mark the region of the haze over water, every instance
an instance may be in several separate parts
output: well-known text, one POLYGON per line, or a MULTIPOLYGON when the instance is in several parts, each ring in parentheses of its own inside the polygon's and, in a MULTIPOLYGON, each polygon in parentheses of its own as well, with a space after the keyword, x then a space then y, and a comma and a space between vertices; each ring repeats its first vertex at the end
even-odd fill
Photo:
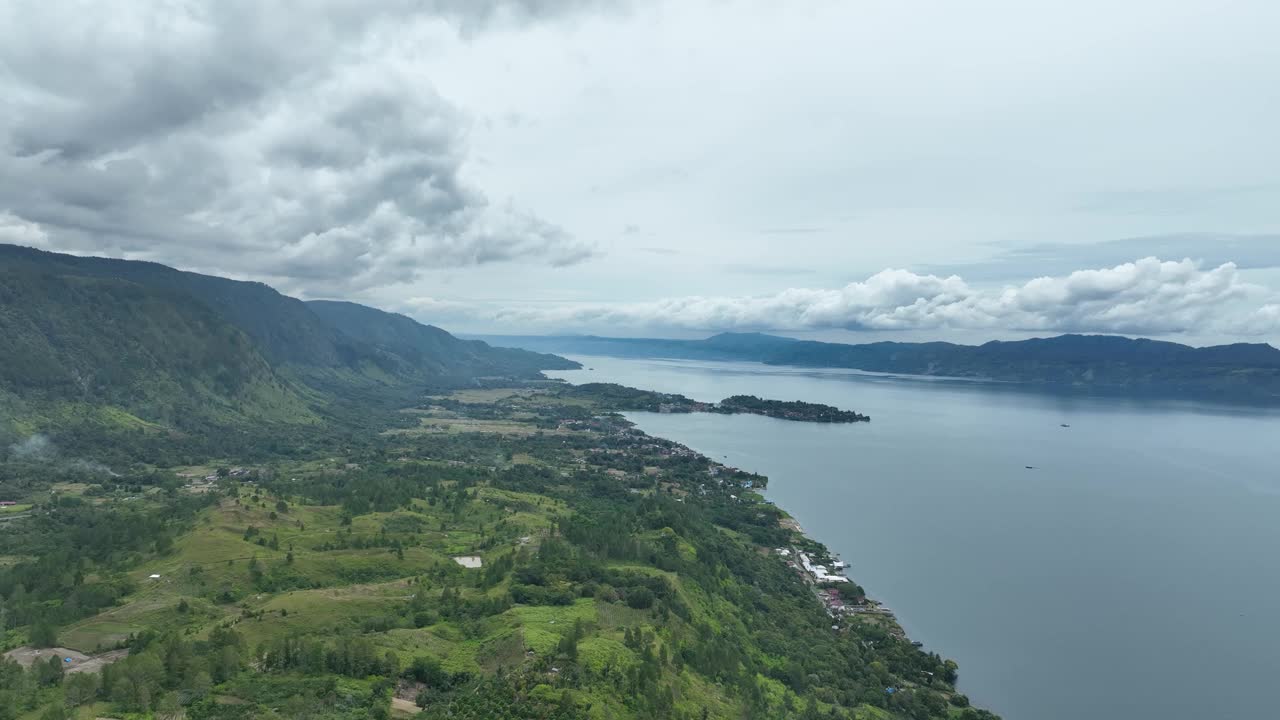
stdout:
POLYGON ((1280 412, 1203 404, 1121 400, 1018 392, 983 384, 893 380, 843 371, 776 368, 753 364, 578 357, 590 369, 548 373, 575 382, 613 382, 713 401, 735 394, 826 403, 872 415, 872 424, 822 425, 751 416, 628 414, 647 433, 676 440, 723 462, 770 476, 768 496, 797 518, 809 533, 853 564, 850 576, 895 611, 911 638, 960 663, 960 688, 975 702, 1011 720, 1227 720, 1275 717, 1280 704, 1272 692, 1280 662, 1280 477, 1276 462, 1280 412))

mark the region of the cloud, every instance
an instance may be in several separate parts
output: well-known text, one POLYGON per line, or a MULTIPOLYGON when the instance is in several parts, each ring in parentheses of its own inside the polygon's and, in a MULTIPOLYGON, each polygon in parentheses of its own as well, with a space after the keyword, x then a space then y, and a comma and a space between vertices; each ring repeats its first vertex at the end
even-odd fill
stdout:
POLYGON ((8 449, 11 459, 43 463, 56 463, 68 469, 96 475, 108 475, 115 477, 120 476, 104 464, 89 460, 62 457, 56 445, 44 434, 36 433, 10 445, 8 449))
POLYGON ((1280 267, 1280 234, 1176 233, 1128 238, 1092 243, 1041 243, 1005 250, 990 260, 967 265, 923 266, 922 270, 928 272, 956 271, 971 279, 1005 279, 1023 277, 1029 272, 1064 271, 1084 266, 1114 265, 1136 257, 1163 257, 1192 258, 1214 266, 1229 262, 1241 269, 1263 269, 1280 267))
POLYGON ((47 247, 48 241, 48 236, 38 224, 29 222, 9 212, 0 212, 0 243, 13 244, 41 248, 47 247))
POLYGON ((17 459, 41 459, 50 457, 56 454, 56 450, 48 437, 42 434, 34 434, 9 446, 10 454, 17 459))
POLYGON ((975 287, 959 276, 924 275, 893 268, 837 289, 794 288, 762 297, 684 297, 632 304, 587 304, 490 310, 483 313, 490 322, 562 329, 584 327, 623 329, 740 330, 1000 330, 1119 333, 1157 335, 1212 331, 1251 334, 1280 332, 1280 303, 1271 303, 1267 290, 1244 282, 1231 262, 1207 269, 1193 260, 1167 261, 1151 257, 1106 268, 1085 270, 997 287, 975 287))
POLYGON ((494 201, 464 178, 470 120, 432 88, 417 48, 454 33, 481 33, 494 26, 527 23, 610 3, 581 0, 445 0, 368 4, 345 0, 309 3, 302 7, 221 0, 161 5, 109 2, 74 7, 35 2, 9 2, 0 12, 0 88, 11 111, 0 116, 0 192, 8 212, 0 217, 0 240, 67 250, 156 260, 281 282, 316 282, 352 289, 411 280, 424 270, 514 260, 566 266, 591 256, 594 246, 509 200, 494 201))

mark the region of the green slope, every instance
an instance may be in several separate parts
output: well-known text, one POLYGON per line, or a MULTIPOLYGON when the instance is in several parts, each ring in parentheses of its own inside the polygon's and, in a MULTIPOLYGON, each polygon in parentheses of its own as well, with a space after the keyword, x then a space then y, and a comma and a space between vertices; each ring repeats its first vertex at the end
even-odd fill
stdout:
POLYGON ((277 375, 245 334, 192 297, 115 278, 63 276, 7 267, 0 269, 0 368, 0 388, 7 397, 11 423, 25 416, 27 425, 67 418, 78 407, 116 408, 123 413, 94 413, 103 422, 139 426, 150 423, 186 430, 242 421, 313 422, 315 417, 299 394, 277 375))
POLYGON ((309 303, 281 294, 267 285, 181 271, 155 263, 66 255, 0 244, 0 265, 13 271, 123 280, 143 286, 195 298, 252 339, 262 356, 278 369, 292 367, 304 378, 322 377, 326 385, 335 377, 372 382, 418 381, 443 377, 534 376, 539 370, 575 366, 561 358, 527 351, 493 347, 478 341, 463 341, 438 328, 422 325, 408 318, 352 303, 321 302, 309 303))
POLYGON ((565 369, 578 367, 577 363, 556 356, 517 349, 493 347, 484 342, 462 340, 437 327, 422 324, 408 317, 349 302, 325 301, 312 301, 305 304, 320 318, 342 334, 403 361, 402 372, 456 376, 532 375, 543 369, 565 369))
MULTIPOLYGON (((305 303, 262 284, 184 272, 153 263, 65 255, 0 244, 0 337, 0 431, 17 437, 47 428, 90 427, 128 430, 164 428, 192 432, 207 429, 247 428, 265 423, 302 424, 315 422, 319 415, 369 415, 368 406, 397 407, 427 386, 467 384, 477 378, 538 376, 539 369, 575 366, 564 358, 461 340, 438 328, 422 325, 408 318, 349 303, 305 303)), ((210 441, 228 442, 228 433, 203 433, 210 441)))
POLYGON ((196 298, 253 339, 263 356, 273 363, 294 363, 312 366, 331 367, 352 364, 362 357, 361 349, 319 319, 299 300, 283 295, 266 285, 180 271, 156 263, 64 255, 8 245, 0 245, 0 264, 16 271, 117 279, 196 298))

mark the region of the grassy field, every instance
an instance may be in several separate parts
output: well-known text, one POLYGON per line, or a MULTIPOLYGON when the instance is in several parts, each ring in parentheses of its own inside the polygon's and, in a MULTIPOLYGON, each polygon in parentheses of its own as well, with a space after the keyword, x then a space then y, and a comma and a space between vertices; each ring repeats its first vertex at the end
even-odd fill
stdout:
MULTIPOLYGON (((202 513, 191 532, 176 541, 172 554, 136 568, 129 574, 139 588, 120 605, 63 628, 58 641, 84 653, 115 647, 143 629, 174 629, 198 637, 216 625, 231 623, 254 644, 294 634, 360 631, 366 619, 400 611, 415 593, 436 593, 447 586, 466 585, 478 570, 464 570, 451 559, 462 554, 490 557, 537 543, 554 518, 567 512, 562 503, 541 496, 480 487, 464 513, 451 512, 416 499, 410 509, 362 514, 344 525, 340 507, 290 504, 284 513, 276 510, 276 499, 246 493, 235 499, 227 498, 202 513), (385 538, 403 543, 400 554, 387 547, 326 548, 344 538, 385 538), (283 589, 264 592, 254 578, 254 566, 263 578, 279 578, 283 589), (447 584, 431 580, 442 572, 447 573, 447 584)), ((418 651, 438 652, 455 671, 474 670, 523 659, 526 645, 523 629, 532 626, 538 647, 547 636, 539 621, 513 610, 475 637, 461 638, 447 625, 418 629, 396 628, 372 636, 377 644, 410 658, 418 651)), ((572 626, 571 615, 561 619, 572 626)))
POLYGON ((385 434, 393 436, 409 436, 436 433, 484 433, 500 435, 525 436, 534 434, 540 430, 531 423, 514 422, 509 420, 488 420, 464 418, 438 417, 421 417, 418 427, 387 430, 385 434))

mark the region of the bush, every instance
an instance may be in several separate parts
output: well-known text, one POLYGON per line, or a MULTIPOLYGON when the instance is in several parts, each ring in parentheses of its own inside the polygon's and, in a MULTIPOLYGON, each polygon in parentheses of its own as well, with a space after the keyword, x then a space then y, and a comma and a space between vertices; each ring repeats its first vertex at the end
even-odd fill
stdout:
POLYGON ((628 606, 634 609, 648 609, 653 605, 654 599, 654 593, 646 587, 635 587, 628 590, 626 596, 628 606))

